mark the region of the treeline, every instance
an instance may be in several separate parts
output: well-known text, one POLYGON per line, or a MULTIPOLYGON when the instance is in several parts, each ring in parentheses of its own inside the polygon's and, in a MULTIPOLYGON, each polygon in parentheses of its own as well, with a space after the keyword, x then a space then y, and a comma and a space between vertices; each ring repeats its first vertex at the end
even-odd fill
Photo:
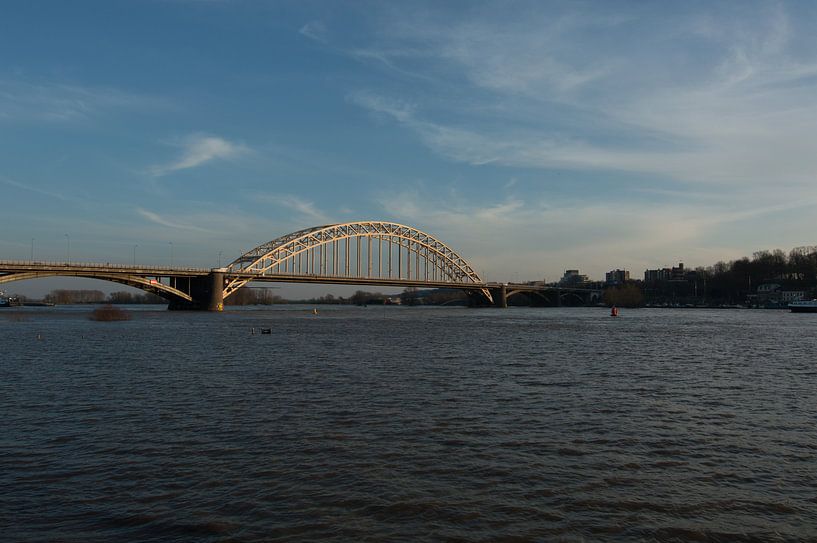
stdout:
POLYGON ((457 289, 444 289, 422 290, 414 288, 406 288, 400 295, 400 300, 403 305, 431 305, 460 304, 464 305, 468 303, 468 296, 463 290, 457 289))
POLYGON ((349 304, 351 303, 350 298, 345 298, 341 296, 337 297, 331 294, 325 294, 327 295, 301 300, 296 300, 291 303, 317 304, 325 304, 332 305, 349 304))
POLYGON ((105 303, 116 304, 166 304, 167 300, 157 295, 150 293, 134 293, 122 291, 110 293, 105 303))
MULTIPOLYGON (((124 291, 113 292, 106 296, 101 290, 80 290, 58 289, 52 291, 43 298, 43 302, 59 305, 80 304, 167 304, 167 300, 157 295, 150 293, 136 293, 124 291)), ((240 289, 225 301, 225 305, 268 305, 287 302, 279 296, 272 294, 269 289, 245 288, 240 289)))
POLYGON ((269 305, 287 303, 280 295, 273 294, 270 289, 249 287, 242 287, 224 301, 225 305, 235 306, 254 305, 269 305))
POLYGON ((337 296, 331 294, 327 294, 322 296, 301 300, 294 301, 291 303, 300 303, 316 305, 357 305, 361 306, 368 305, 382 305, 387 303, 392 297, 383 294, 379 292, 370 292, 359 290, 349 297, 337 296))
POLYGON ((80 304, 100 304, 104 303, 113 304, 163 304, 167 301, 156 295, 149 293, 140 294, 123 291, 110 293, 107 297, 102 291, 96 290, 80 290, 58 289, 52 291, 43 298, 44 302, 57 305, 80 304))
MULTIPOLYGON (((465 302, 467 298, 463 291, 456 290, 441 289, 429 290, 418 290, 414 288, 407 288, 399 295, 388 295, 378 292, 357 291, 350 297, 337 296, 330 294, 304 300, 287 300, 265 288, 243 287, 225 300, 225 305, 233 306, 254 305, 267 305, 291 303, 324 304, 379 305, 397 303, 408 305, 433 305, 460 301, 465 302)), ((59 305, 82 304, 166 304, 168 300, 150 293, 133 293, 124 291, 114 292, 106 296, 101 290, 80 290, 58 289, 52 291, 43 298, 43 302, 59 305)), ((27 301, 27 297, 19 296, 20 301, 27 301)))
POLYGON ((369 305, 387 305, 391 304, 412 305, 440 305, 448 303, 467 303, 467 295, 459 289, 442 289, 420 290, 410 286, 398 295, 390 295, 379 292, 371 292, 359 290, 349 297, 337 296, 330 294, 306 300, 301 300, 292 303, 322 304, 339 305, 345 304, 362 306, 369 305))
POLYGON ((604 300, 608 305, 635 306, 655 304, 664 305, 694 304, 711 306, 744 304, 757 293, 757 287, 766 284, 778 284, 781 290, 803 292, 805 298, 817 297, 817 246, 804 246, 793 249, 788 253, 779 249, 754 252, 751 258, 745 257, 727 262, 721 261, 711 266, 695 268, 686 272, 682 278, 648 283, 635 280, 626 284, 605 289, 604 300))
POLYGON ((777 283, 787 290, 801 290, 812 296, 817 285, 817 246, 806 246, 793 249, 787 254, 779 249, 771 251, 759 251, 754 253, 751 259, 747 257, 728 262, 719 262, 713 266, 696 269, 696 283, 702 295, 711 300, 723 300, 729 303, 742 303, 750 294, 754 293, 759 285, 766 283, 777 283))

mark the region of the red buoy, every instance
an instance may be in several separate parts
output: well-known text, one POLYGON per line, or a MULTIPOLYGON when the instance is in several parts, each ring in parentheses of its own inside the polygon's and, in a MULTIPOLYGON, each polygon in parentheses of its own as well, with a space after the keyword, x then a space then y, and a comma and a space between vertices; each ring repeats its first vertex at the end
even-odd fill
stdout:
POLYGON ((614 306, 611 309, 611 316, 613 317, 617 317, 619 314, 618 308, 614 306))

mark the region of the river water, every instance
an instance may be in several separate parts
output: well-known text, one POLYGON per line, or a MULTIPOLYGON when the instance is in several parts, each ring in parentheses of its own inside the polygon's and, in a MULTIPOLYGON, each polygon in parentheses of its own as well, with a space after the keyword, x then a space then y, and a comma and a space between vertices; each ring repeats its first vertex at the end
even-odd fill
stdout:
POLYGON ((551 308, 472 309, 460 308, 322 308, 317 316, 304 306, 212 314, 135 309, 127 322, 93 322, 86 307, 0 310, 0 525, 4 541, 751 541, 817 541, 817 316, 758 310, 625 310, 615 319, 605 309, 551 308))

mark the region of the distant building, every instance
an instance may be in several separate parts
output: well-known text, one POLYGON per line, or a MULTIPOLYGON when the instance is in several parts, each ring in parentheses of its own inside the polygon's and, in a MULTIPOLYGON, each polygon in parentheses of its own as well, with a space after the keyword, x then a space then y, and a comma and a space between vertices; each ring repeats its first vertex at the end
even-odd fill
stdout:
POLYGON ((646 270, 644 274, 644 279, 645 283, 654 283, 666 281, 685 281, 691 279, 690 275, 695 273, 685 269, 683 263, 679 263, 677 267, 657 269, 653 270, 646 270))
POLYGON ((624 283, 630 280, 630 272, 625 270, 616 269, 605 274, 605 283, 609 285, 619 285, 624 283))
POLYGON ((798 301, 803 299, 807 296, 805 291, 798 291, 782 290, 781 284, 773 283, 765 283, 758 286, 754 296, 750 295, 750 299, 754 298, 759 305, 767 305, 771 304, 784 305, 794 301, 798 301))
POLYGON ((786 303, 797 301, 804 300, 806 296, 806 291, 780 291, 780 301, 786 303))
POLYGON ((781 284, 771 283, 765 283, 767 284, 762 284, 757 287, 757 295, 766 295, 773 292, 777 291, 781 288, 781 284))
POLYGON ((585 283, 589 282, 589 278, 587 275, 579 273, 579 270, 575 269, 573 270, 566 270, 563 276, 559 282, 559 284, 564 285, 573 285, 585 283))

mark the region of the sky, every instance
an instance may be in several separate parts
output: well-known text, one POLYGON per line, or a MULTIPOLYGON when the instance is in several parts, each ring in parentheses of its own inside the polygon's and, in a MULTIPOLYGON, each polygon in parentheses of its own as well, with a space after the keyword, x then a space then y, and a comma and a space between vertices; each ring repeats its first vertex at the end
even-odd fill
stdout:
MULTIPOLYGON (((622 268, 641 278, 645 269, 684 263, 690 268, 738 258, 758 250, 817 245, 817 2, 631 2, 623 1, 379 2, 224 0, 44 1, 11 0, 0 9, 0 259, 112 262, 213 267, 224 265, 255 246, 304 227, 356 220, 388 220, 420 228, 456 249, 487 281, 557 280, 568 267, 601 279, 606 271, 622 268)), ((27 293, 50 289, 62 279, 6 285, 6 290, 27 293)))

